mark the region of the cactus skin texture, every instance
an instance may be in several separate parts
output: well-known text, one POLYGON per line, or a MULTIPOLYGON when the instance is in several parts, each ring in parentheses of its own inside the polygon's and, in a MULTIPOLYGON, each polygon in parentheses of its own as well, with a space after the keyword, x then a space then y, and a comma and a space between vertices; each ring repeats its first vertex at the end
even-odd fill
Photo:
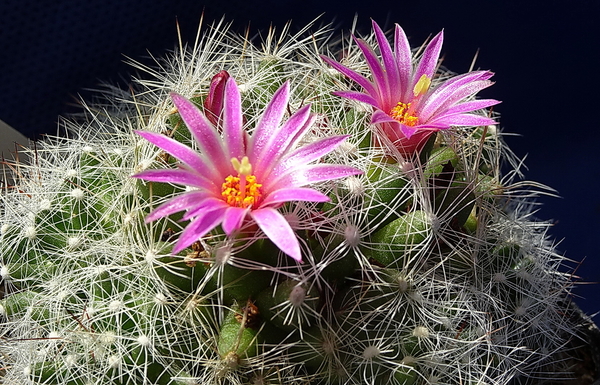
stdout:
MULTIPOLYGON (((371 109, 331 94, 352 84, 318 57, 336 52, 330 29, 270 32, 262 42, 252 42, 232 33, 223 22, 207 27, 196 46, 182 48, 153 67, 132 63, 148 75, 132 82, 133 96, 107 86, 101 102, 86 106, 82 115, 61 121, 69 136, 44 139, 20 154, 20 160, 4 167, 16 182, 4 185, 0 197, 0 273, 4 290, 0 305, 1 381, 7 384, 166 384, 174 385, 207 384, 386 384, 409 385, 442 384, 524 384, 555 376, 553 357, 576 333, 575 325, 562 316, 572 282, 561 268, 567 260, 556 252, 546 233, 549 224, 531 219, 535 196, 545 187, 520 180, 519 162, 505 145, 497 126, 451 128, 432 135, 420 153, 390 160, 383 148, 372 147, 371 109), (175 160, 133 133, 136 129, 163 133, 188 146, 194 146, 189 132, 171 103, 168 92, 177 92, 202 108, 214 76, 225 69, 240 85, 244 121, 252 128, 274 93, 286 80, 291 84, 290 115, 309 101, 316 118, 310 141, 334 135, 351 135, 345 143, 325 158, 326 163, 352 165, 365 173, 312 186, 332 198, 327 203, 291 202, 279 208, 294 228, 302 249, 302 264, 290 259, 259 232, 244 232, 229 238, 218 228, 176 255, 170 252, 186 224, 180 212, 147 224, 143 218, 157 206, 185 190, 180 186, 132 179, 131 175, 149 168, 176 168, 175 160), (500 175, 500 165, 509 166, 509 174, 500 175)), ((360 74, 369 71, 360 51, 351 41, 344 41, 343 64, 360 74)), ((439 70, 432 79, 432 89, 451 74, 439 70)), ((376 35, 363 37, 372 46, 376 35)), ((491 111, 481 110, 476 113, 487 117, 491 111)))

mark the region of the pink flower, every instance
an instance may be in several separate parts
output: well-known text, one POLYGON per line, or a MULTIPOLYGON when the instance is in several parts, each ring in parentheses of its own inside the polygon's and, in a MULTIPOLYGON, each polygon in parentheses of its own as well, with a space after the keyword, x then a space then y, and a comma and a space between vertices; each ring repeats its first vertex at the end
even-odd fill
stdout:
POLYGON ((348 136, 333 136, 295 148, 314 121, 308 104, 301 108, 280 125, 286 111, 290 90, 287 82, 275 93, 251 136, 243 130, 240 93, 234 79, 229 77, 224 84, 223 111, 219 129, 188 100, 177 94, 170 94, 179 113, 196 141, 199 151, 197 152, 173 139, 158 133, 137 131, 139 135, 181 161, 179 169, 147 170, 133 176, 150 181, 180 184, 194 188, 164 203, 147 216, 146 223, 185 209, 183 220, 190 220, 173 249, 174 254, 192 244, 220 224, 226 235, 232 235, 247 221, 253 221, 276 246, 297 261, 301 261, 301 252, 298 240, 290 225, 277 208, 290 201, 325 202, 330 198, 316 190, 305 186, 318 182, 359 174, 360 170, 344 165, 320 164, 310 164, 337 148, 348 136))
POLYGON ((354 39, 362 52, 373 77, 373 81, 329 58, 322 56, 323 60, 362 87, 365 92, 347 91, 338 91, 333 94, 369 104, 374 107, 371 123, 379 125, 387 138, 379 141, 384 142, 388 141, 404 155, 413 154, 421 148, 432 133, 455 126, 477 126, 493 124, 494 120, 480 115, 468 113, 500 103, 496 100, 487 99, 463 101, 493 83, 489 80, 494 74, 488 71, 476 71, 453 77, 431 88, 432 81, 437 66, 443 39, 443 31, 437 34, 427 46, 417 66, 413 68, 411 50, 406 35, 400 26, 396 24, 394 47, 394 52, 380 27, 373 21, 372 23, 382 60, 381 64, 374 52, 363 40, 354 39))

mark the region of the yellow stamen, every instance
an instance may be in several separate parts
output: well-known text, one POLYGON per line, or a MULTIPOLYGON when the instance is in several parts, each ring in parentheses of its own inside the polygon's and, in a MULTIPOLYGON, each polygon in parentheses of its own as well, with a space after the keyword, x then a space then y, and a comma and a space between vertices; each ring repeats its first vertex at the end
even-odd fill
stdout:
POLYGON ((414 126, 418 124, 418 117, 413 115, 413 111, 411 109, 411 103, 406 103, 398 102, 396 106, 391 110, 390 115, 394 119, 408 126, 414 126))
POLYGON ((252 167, 246 155, 241 162, 236 158, 231 159, 232 167, 238 172, 238 176, 228 175, 222 185, 222 195, 225 201, 231 206, 245 208, 258 205, 260 198, 262 195, 261 190, 262 184, 256 183, 256 176, 251 175, 252 167))
POLYGON ((431 85, 431 80, 427 75, 423 74, 415 85, 413 91, 415 97, 419 97, 425 94, 428 90, 431 85))
POLYGON ((398 102, 396 106, 390 111, 390 116, 394 119, 408 126, 415 126, 419 124, 419 118, 416 116, 415 111, 420 102, 421 98, 427 93, 431 85, 431 79, 427 75, 423 74, 416 83, 413 89, 414 98, 408 103, 398 102))

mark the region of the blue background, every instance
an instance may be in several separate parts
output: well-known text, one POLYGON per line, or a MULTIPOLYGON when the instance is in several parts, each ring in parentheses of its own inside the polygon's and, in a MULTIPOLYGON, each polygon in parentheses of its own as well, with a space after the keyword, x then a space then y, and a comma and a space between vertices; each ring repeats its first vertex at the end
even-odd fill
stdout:
POLYGON ((185 41, 193 42, 202 11, 206 21, 220 19, 224 14, 227 21, 233 21, 233 29, 242 32, 249 23, 252 33, 268 28, 269 24, 281 27, 288 20, 293 19, 292 32, 324 12, 323 22, 333 21, 336 28, 348 30, 356 13, 360 32, 368 33, 371 17, 387 30, 397 22, 403 26, 414 46, 422 43, 429 35, 445 28, 444 65, 455 72, 467 71, 474 54, 479 49, 477 67, 494 71, 496 84, 483 92, 483 96, 503 100, 496 110, 500 112, 502 129, 522 136, 508 138, 508 143, 519 157, 527 156, 526 178, 554 187, 562 198, 542 197, 538 218, 555 222, 550 232, 558 243, 558 249, 571 259, 583 262, 576 272, 581 282, 574 291, 577 303, 589 314, 600 311, 599 286, 590 282, 600 282, 600 151, 599 86, 599 33, 593 25, 600 16, 600 3, 596 1, 573 0, 568 2, 552 0, 540 1, 394 1, 392 8, 382 6, 390 3, 373 0, 357 3, 308 0, 271 1, 105 0, 71 1, 7 0, 0 5, 0 118, 30 138, 57 131, 57 115, 78 111, 76 94, 89 99, 91 93, 85 88, 94 88, 102 81, 118 82, 123 86, 132 70, 124 62, 124 55, 144 61, 149 52, 159 57, 177 44, 176 19, 179 23, 185 41))

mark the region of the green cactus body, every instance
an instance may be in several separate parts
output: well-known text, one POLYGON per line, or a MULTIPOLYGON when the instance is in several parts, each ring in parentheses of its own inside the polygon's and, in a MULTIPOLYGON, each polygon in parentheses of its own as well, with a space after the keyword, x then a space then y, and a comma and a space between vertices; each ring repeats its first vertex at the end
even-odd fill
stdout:
POLYGON ((218 352, 221 359, 225 362, 227 366, 233 369, 237 368, 241 360, 255 356, 258 352, 258 333, 256 329, 247 325, 249 315, 247 310, 243 310, 239 308, 234 308, 228 312, 221 326, 219 336, 218 345, 218 352))
POLYGON ((384 266, 389 267, 403 268, 408 266, 412 257, 421 250, 427 238, 430 228, 429 218, 425 212, 420 210, 408 213, 395 220, 371 236, 370 240, 373 245, 371 248, 365 250, 365 254, 384 266))
MULTIPOLYGON (((430 385, 489 384, 510 385, 519 372, 535 378, 547 376, 554 356, 578 334, 565 306, 571 282, 559 269, 564 260, 552 247, 545 234, 549 225, 531 220, 531 193, 500 174, 500 164, 519 165, 495 127, 452 127, 431 136, 419 154, 391 154, 380 142, 371 106, 339 97, 333 91, 354 90, 345 76, 331 69, 316 53, 330 55, 332 35, 326 30, 290 35, 287 28, 280 38, 272 30, 260 45, 215 26, 193 47, 185 48, 153 69, 139 65, 153 80, 134 79, 135 98, 123 101, 121 93, 107 92, 108 103, 86 108, 84 118, 63 121, 71 139, 45 138, 23 155, 34 161, 12 164, 5 171, 18 170, 15 185, 0 191, 0 274, 3 291, 0 299, 1 381, 8 384, 129 385, 361 384, 430 385), (248 217, 228 236, 219 225, 176 255, 171 250, 195 217, 182 221, 185 210, 148 223, 144 217, 168 200, 199 188, 130 178, 148 169, 174 169, 188 166, 134 134, 135 129, 160 133, 197 151, 199 147, 167 95, 174 91, 188 98, 203 111, 212 78, 223 69, 236 78, 241 95, 243 129, 253 130, 279 86, 289 81, 290 93, 286 117, 310 103, 314 118, 305 140, 316 141, 336 135, 348 135, 343 143, 317 161, 361 169, 365 174, 310 184, 331 201, 286 202, 274 208, 289 222, 301 250, 302 263, 288 257, 248 217)), ((355 40, 344 44, 343 65, 362 75, 369 71, 355 40)), ((431 79, 432 94, 449 74, 440 72, 431 79)), ((374 43, 378 38, 368 35, 364 44, 374 43)), ((473 114, 487 117, 484 109, 473 114)))

